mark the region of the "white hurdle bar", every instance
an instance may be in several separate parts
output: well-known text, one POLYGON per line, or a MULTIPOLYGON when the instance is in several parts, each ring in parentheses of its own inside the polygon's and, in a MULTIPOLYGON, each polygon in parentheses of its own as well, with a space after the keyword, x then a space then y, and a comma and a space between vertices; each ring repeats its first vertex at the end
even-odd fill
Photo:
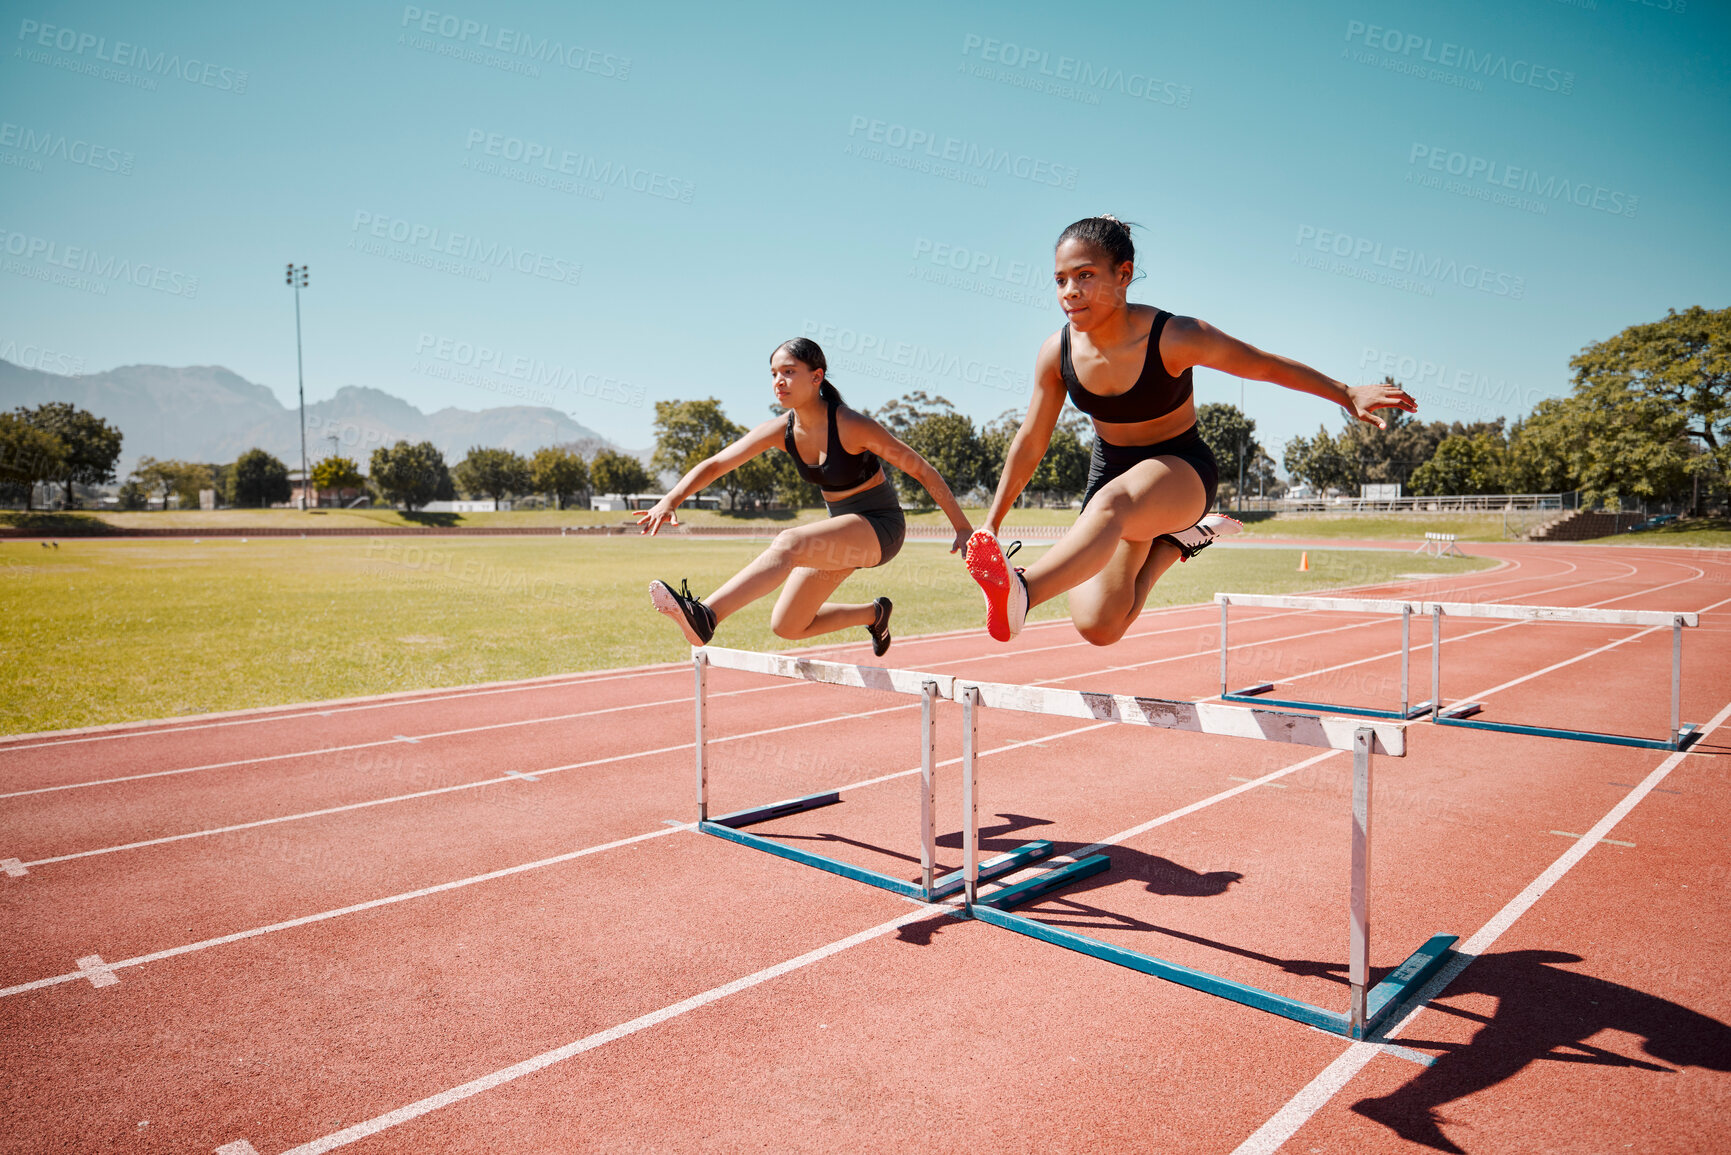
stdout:
POLYGON ((1682 725, 1680 713, 1682 629, 1700 625, 1698 612, 1599 609, 1501 604, 1216 593, 1221 612, 1220 698, 1234 702, 1260 701, 1304 709, 1325 709, 1372 716, 1414 717, 1428 713, 1434 723, 1645 748, 1681 749, 1697 728, 1682 725), (1477 702, 1463 702, 1444 709, 1440 692, 1442 620, 1446 616, 1481 619, 1670 628, 1673 633, 1669 739, 1663 740, 1519 724, 1468 720, 1468 715, 1481 711, 1477 702), (1317 612, 1340 612, 1373 615, 1399 615, 1402 619, 1401 664, 1401 714, 1368 708, 1258 697, 1274 687, 1266 682, 1239 692, 1229 692, 1227 673, 1228 610, 1231 605, 1317 612), (1409 709, 1410 619, 1415 613, 1432 617, 1432 681, 1430 701, 1409 709))
POLYGON ((959 679, 951 676, 708 647, 693 649, 696 707, 696 774, 700 831, 929 902, 962 891, 965 911, 972 917, 1165 979, 1358 1039, 1441 964, 1455 941, 1453 935, 1434 936, 1381 984, 1369 988, 1369 875, 1373 753, 1405 756, 1405 726, 1227 705, 959 679), (1346 751, 1354 755, 1349 963, 1350 1006, 1346 1015, 1101 941, 1010 912, 1010 908, 1107 868, 1108 857, 1100 853, 982 896, 978 886, 1014 873, 1053 854, 1052 843, 1039 840, 983 862, 979 860, 977 767, 979 716, 982 709, 999 709, 1346 751), (835 791, 710 818, 707 795, 707 670, 711 666, 788 679, 913 695, 922 698, 921 799, 922 884, 912 883, 748 833, 739 827, 839 801, 835 791), (963 869, 934 879, 934 713, 939 697, 963 704, 963 869))

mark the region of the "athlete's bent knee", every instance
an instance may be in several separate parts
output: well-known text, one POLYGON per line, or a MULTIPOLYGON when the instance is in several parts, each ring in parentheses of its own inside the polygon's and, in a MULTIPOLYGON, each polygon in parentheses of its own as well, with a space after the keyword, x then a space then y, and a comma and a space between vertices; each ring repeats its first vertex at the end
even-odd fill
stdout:
POLYGON ((1130 494, 1119 488, 1110 487, 1103 490, 1089 503, 1086 512, 1106 520, 1114 524, 1119 524, 1135 512, 1137 504, 1135 500, 1130 494))
POLYGON ((1074 627, 1084 640, 1095 646, 1105 646, 1113 644, 1120 640, 1125 630, 1125 626, 1094 622, 1076 622, 1074 627))
POLYGON ((783 530, 776 534, 766 552, 778 560, 788 564, 797 564, 799 560, 809 549, 809 541, 806 535, 796 530, 783 530))
POLYGON ((778 614, 772 614, 770 625, 773 633, 784 640, 799 640, 807 636, 810 622, 796 623, 789 618, 778 614))

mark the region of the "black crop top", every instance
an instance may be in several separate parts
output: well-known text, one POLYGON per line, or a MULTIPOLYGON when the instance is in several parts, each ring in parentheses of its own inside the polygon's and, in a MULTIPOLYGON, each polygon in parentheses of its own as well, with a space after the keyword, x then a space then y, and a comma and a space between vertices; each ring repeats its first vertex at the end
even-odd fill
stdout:
POLYGON ((1089 392, 1082 385, 1072 363, 1069 324, 1061 332, 1061 374, 1070 398, 1077 409, 1102 421, 1113 423, 1132 423, 1154 419, 1175 411, 1193 395, 1192 372, 1188 367, 1176 378, 1167 372, 1159 352, 1160 335, 1172 314, 1162 310, 1157 312, 1148 339, 1142 372, 1131 388, 1122 394, 1100 395, 1089 392))
POLYGON ((794 413, 789 410, 785 436, 785 447, 801 477, 827 491, 840 491, 856 488, 872 478, 879 470, 879 458, 869 450, 858 453, 848 453, 842 446, 837 427, 837 404, 831 401, 828 406, 828 423, 826 452, 821 465, 809 466, 801 459, 794 438, 794 413))

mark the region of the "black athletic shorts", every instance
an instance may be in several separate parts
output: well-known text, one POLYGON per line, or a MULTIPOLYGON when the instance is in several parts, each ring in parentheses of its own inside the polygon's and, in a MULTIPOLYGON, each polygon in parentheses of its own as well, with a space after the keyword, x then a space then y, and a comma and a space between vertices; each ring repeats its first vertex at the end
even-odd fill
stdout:
POLYGON ((876 486, 833 503, 825 500, 830 517, 854 514, 862 516, 872 528, 879 542, 881 554, 878 566, 889 563, 899 552, 906 537, 906 522, 895 487, 887 479, 876 486))
POLYGON ((1107 443, 1097 436, 1092 451, 1087 489, 1083 498, 1084 509, 1099 490, 1139 462, 1162 456, 1176 456, 1195 469, 1205 487, 1206 499, 1205 512, 1215 505, 1218 482, 1218 466, 1212 451, 1200 435, 1198 428, 1193 425, 1190 429, 1168 440, 1144 446, 1120 446, 1107 443))

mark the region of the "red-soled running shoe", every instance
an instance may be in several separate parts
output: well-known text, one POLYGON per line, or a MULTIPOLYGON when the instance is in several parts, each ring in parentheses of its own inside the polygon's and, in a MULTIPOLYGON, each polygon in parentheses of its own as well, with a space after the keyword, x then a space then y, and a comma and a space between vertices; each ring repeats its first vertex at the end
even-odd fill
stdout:
POLYGON ((1028 607, 1028 592, 1020 569, 1011 569, 1007 559, 1019 550, 1021 542, 1012 542, 1007 551, 1003 549, 995 536, 983 530, 972 534, 967 543, 965 557, 968 570, 985 594, 987 602, 987 629, 993 639, 1007 643, 1021 631, 1028 607))
POLYGON ((1239 533, 1242 529, 1242 523, 1224 514, 1209 514, 1201 519, 1197 525, 1178 533, 1161 535, 1156 539, 1173 543, 1181 551, 1181 561, 1188 561, 1204 548, 1218 538, 1239 533))

